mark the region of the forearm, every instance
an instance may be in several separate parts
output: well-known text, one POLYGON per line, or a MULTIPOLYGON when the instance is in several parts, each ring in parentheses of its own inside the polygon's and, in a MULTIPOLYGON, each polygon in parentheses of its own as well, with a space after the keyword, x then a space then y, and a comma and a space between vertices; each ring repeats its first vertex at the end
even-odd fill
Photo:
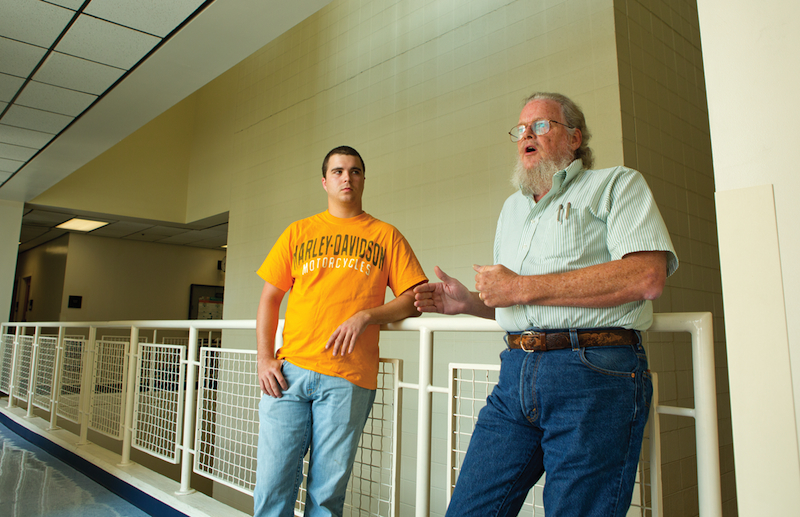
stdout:
POLYGON ((459 313, 489 319, 495 319, 495 308, 487 306, 481 299, 479 295, 481 293, 474 291, 469 292, 470 298, 466 303, 464 309, 459 313))
POLYGON ((257 311, 256 324, 257 356, 259 363, 265 359, 270 359, 274 358, 274 354, 275 338, 278 326, 280 304, 285 293, 267 283, 265 285, 257 311))
POLYGON ((518 287, 514 289, 516 303, 510 304, 529 305, 589 307, 612 307, 636 301, 657 299, 662 292, 666 277, 666 258, 663 252, 644 252, 629 255, 619 260, 564 273, 518 277, 518 287))
POLYGON ((274 358, 275 342, 275 337, 278 325, 278 318, 276 313, 273 318, 271 315, 266 315, 263 319, 259 317, 256 324, 257 348, 257 355, 259 362, 264 358, 274 358))
POLYGON ((395 322, 406 318, 420 316, 414 305, 414 296, 413 291, 409 289, 394 299, 380 306, 360 311, 364 317, 366 325, 378 325, 395 322))

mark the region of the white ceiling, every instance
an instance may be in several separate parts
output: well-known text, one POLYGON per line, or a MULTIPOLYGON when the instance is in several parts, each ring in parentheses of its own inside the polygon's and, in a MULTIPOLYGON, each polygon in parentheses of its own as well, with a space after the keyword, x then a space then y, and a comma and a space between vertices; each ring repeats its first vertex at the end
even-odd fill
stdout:
POLYGON ((205 5, 204 0, 90 0, 54 0, 50 2, 35 0, 0 0, 0 106, 0 184, 5 183, 31 159, 169 36, 205 5))
MULTIPOLYGON (((331 1, 327 0, 0 0, 0 198, 26 203, 234 65, 331 1)), ((80 214, 75 210, 26 206, 23 222, 23 235, 26 224, 51 219, 80 214)), ((141 234, 141 223, 158 228, 175 228, 141 220, 126 220, 136 230, 127 236, 141 234)), ((94 214, 119 223, 127 219, 111 214, 94 214)), ((219 227, 220 221, 212 217, 209 223, 219 227)), ((111 233, 111 224, 104 232, 111 233)))

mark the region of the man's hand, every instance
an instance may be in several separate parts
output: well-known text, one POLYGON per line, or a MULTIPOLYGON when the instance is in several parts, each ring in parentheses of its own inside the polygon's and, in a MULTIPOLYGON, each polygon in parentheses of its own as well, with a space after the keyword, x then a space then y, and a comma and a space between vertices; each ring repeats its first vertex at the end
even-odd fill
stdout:
POLYGON ((427 283, 419 285, 414 288, 415 298, 415 305, 420 312, 433 312, 451 315, 469 313, 468 308, 471 304, 473 296, 465 286, 456 279, 450 277, 435 265, 435 273, 442 283, 427 283))
POLYGON ((258 361, 258 376, 261 389, 263 393, 275 398, 281 398, 283 390, 288 389, 288 385, 281 371, 283 360, 270 358, 258 361))
POLYGON ((353 352, 357 339, 365 330, 368 325, 368 316, 364 311, 360 311, 341 324, 332 334, 325 345, 325 349, 327 350, 333 347, 332 356, 345 355, 353 352))
POLYGON ((519 282, 520 276, 502 265, 498 265, 484 266, 474 265, 473 268, 477 273, 475 278, 476 284, 476 288, 479 293, 479 297, 486 306, 495 308, 500 307, 507 307, 518 304, 517 299, 519 292, 520 286, 519 282))

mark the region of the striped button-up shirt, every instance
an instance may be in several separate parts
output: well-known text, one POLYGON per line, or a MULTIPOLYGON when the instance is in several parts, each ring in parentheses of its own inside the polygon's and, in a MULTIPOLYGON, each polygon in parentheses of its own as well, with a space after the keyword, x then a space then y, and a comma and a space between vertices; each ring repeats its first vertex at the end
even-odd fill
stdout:
MULTIPOLYGON (((495 264, 501 264, 520 275, 537 275, 570 271, 619 259, 632 252, 649 251, 668 251, 667 275, 671 275, 678 267, 678 260, 666 227, 645 180, 637 171, 624 167, 599 170, 584 170, 580 160, 576 160, 566 169, 554 174, 552 189, 538 202, 518 191, 506 200, 498 221, 494 249, 495 264)), ((639 301, 608 308, 592 308, 522 305, 496 309, 496 320, 506 331, 520 331, 530 329, 576 329, 612 327, 646 330, 652 323, 652 302, 639 301)))

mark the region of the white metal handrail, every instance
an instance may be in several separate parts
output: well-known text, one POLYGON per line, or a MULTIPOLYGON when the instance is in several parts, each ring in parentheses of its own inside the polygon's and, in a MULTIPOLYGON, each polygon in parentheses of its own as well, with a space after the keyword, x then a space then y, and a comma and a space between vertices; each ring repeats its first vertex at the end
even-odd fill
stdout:
MULTIPOLYGON (((701 515, 712 517, 721 516, 721 496, 712 317, 710 313, 672 313, 654 315, 654 323, 648 332, 689 332, 692 338, 695 408, 659 406, 658 413, 696 418, 699 511, 701 515)), ((4 323, 0 329, 0 335, 5 336, 13 328, 13 345, 15 352, 23 331, 33 331, 35 337, 44 328, 58 328, 60 339, 66 328, 88 328, 89 351, 93 350, 97 328, 130 329, 129 365, 137 364, 140 329, 180 329, 189 331, 186 377, 186 402, 183 409, 183 433, 181 449, 181 494, 191 493, 190 482, 194 452, 195 390, 199 331, 255 329, 255 320, 152 320, 154 321, 4 323)), ((420 317, 382 326, 382 331, 419 332, 419 375, 417 384, 400 383, 400 389, 416 389, 418 393, 416 480, 416 516, 430 515, 431 421, 432 393, 447 393, 447 388, 433 385, 434 332, 501 332, 496 322, 472 317, 420 317)), ((127 382, 123 437, 122 465, 129 464, 134 403, 136 369, 130 367, 127 382)), ((13 406, 18 356, 12 353, 9 383, 9 407, 13 406)), ((88 406, 84 401, 81 405, 81 443, 85 442, 89 419, 88 406)), ((35 365, 37 347, 33 347, 29 364, 35 365)), ((27 404, 32 407, 32 390, 28 389, 27 404)), ((3 349, 0 361, 10 356, 3 349)), ((7 346, 5 337, 0 344, 7 346)))

